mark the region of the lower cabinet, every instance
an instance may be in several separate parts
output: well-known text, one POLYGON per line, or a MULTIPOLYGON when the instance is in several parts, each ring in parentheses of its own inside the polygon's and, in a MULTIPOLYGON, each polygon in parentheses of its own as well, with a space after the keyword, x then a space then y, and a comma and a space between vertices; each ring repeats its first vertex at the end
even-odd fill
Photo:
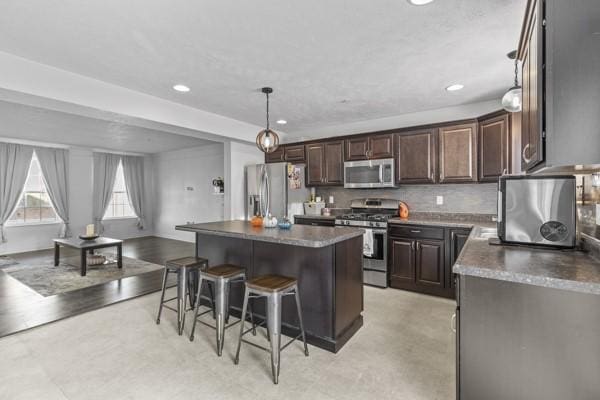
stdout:
POLYGON ((455 298, 454 281, 452 271, 452 267, 468 237, 470 229, 437 227, 429 227, 425 228, 417 225, 401 225, 401 227, 390 224, 389 232, 388 257, 388 268, 390 272, 390 287, 446 297, 455 298))

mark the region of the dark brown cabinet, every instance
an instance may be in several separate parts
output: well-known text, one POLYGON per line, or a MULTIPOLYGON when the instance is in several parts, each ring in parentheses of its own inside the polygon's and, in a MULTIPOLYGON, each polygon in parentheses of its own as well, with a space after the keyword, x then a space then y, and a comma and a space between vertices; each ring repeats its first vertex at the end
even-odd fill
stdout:
POLYGON ((429 235, 437 237, 443 237, 443 228, 433 228, 421 229, 421 227, 405 227, 395 232, 393 227, 389 229, 392 234, 400 232, 414 232, 413 237, 406 237, 390 236, 389 243, 390 277, 390 287, 421 292, 438 295, 447 295, 445 280, 445 243, 443 239, 431 239, 423 237, 429 235))
POLYGON ((345 140, 346 146, 346 154, 345 161, 351 161, 372 159, 393 158, 393 133, 387 133, 385 134, 376 134, 347 139, 345 140))
POLYGON ((458 125, 444 126, 439 128, 439 183, 474 182, 478 180, 477 169, 477 123, 467 123, 458 125))
POLYGON ((482 117, 479 122, 479 136, 478 140, 479 144, 479 169, 479 182, 486 182, 497 181, 498 177, 504 174, 510 173, 510 117, 508 113, 503 113, 482 117))
POLYGON ((544 161, 544 147, 542 115, 543 105, 543 94, 542 90, 543 82, 543 43, 540 39, 544 33, 541 18, 541 6, 540 1, 531 1, 526 23, 524 29, 524 38, 520 52, 520 56, 522 63, 522 84, 523 96, 521 134, 521 166, 524 171, 530 170, 544 161))
POLYGON ((270 153, 265 153, 265 162, 267 163, 284 162, 285 160, 285 151, 284 146, 279 146, 274 152, 270 153))
POLYGON ((436 129, 427 129, 397 134, 395 140, 396 166, 396 183, 435 183, 437 180, 437 142, 436 138, 437 134, 436 129))
POLYGON ((343 171, 344 153, 344 141, 332 141, 309 144, 305 146, 306 158, 306 186, 328 186, 343 185, 344 169, 343 171))
POLYGON ((294 162, 298 163, 301 162, 305 162, 305 147, 302 143, 298 145, 286 145, 284 149, 285 157, 285 161, 290 162, 294 162))
POLYGON ((449 245, 448 264, 447 268, 448 272, 448 278, 447 283, 451 288, 455 288, 455 282, 454 275, 452 272, 452 268, 454 264, 458 258, 470 234, 471 229, 454 228, 449 230, 449 239, 450 247, 449 245))

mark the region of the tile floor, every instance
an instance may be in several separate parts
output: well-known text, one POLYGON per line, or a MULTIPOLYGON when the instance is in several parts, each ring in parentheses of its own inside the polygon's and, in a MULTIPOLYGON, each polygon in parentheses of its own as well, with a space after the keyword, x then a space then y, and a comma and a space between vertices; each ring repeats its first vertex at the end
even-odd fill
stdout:
MULTIPOLYGON (((450 320, 455 306, 453 301, 391 289, 383 290, 365 287, 365 325, 337 355, 309 346, 311 357, 305 358, 298 341, 282 352, 282 366, 279 386, 271 384, 269 355, 247 345, 242 348, 240 364, 235 367, 232 362, 238 329, 232 328, 227 334, 223 358, 218 358, 215 353, 214 331, 198 324, 195 341, 191 343, 186 336, 180 337, 175 332, 176 314, 165 310, 160 326, 154 325, 158 293, 138 298, 0 339, 0 399, 236 399, 411 399, 453 399, 455 394, 454 335, 450 329, 450 320)), ((187 317, 186 331, 189 335, 191 316, 187 317)))

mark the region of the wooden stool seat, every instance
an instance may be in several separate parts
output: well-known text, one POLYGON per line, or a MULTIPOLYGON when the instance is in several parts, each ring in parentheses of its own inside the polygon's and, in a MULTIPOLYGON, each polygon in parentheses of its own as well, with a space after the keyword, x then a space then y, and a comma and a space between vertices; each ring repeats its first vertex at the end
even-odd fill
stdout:
POLYGON ((250 288, 258 291, 275 293, 278 292, 283 291, 297 284, 297 279, 278 275, 263 275, 247 281, 246 285, 250 288))
POLYGON ((228 264, 223 264, 208 268, 202 272, 204 275, 215 278, 229 278, 240 274, 245 272, 245 268, 239 266, 228 264))
POLYGON ((206 268, 208 265, 208 260, 204 258, 196 257, 184 257, 180 258, 166 261, 166 267, 174 269, 177 268, 206 268))

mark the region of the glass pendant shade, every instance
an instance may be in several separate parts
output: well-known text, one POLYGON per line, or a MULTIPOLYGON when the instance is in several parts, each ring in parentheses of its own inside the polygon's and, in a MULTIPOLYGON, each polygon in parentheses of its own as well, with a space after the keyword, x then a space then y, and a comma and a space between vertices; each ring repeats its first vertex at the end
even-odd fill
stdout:
POLYGON ((256 143, 258 148, 265 153, 271 153, 275 151, 279 146, 279 138, 277 134, 273 130, 267 129, 263 129, 265 130, 260 131, 256 139, 256 143))
POLYGON ((521 86, 514 86, 502 97, 502 105, 505 110, 509 112, 520 112, 522 108, 522 90, 521 86))

